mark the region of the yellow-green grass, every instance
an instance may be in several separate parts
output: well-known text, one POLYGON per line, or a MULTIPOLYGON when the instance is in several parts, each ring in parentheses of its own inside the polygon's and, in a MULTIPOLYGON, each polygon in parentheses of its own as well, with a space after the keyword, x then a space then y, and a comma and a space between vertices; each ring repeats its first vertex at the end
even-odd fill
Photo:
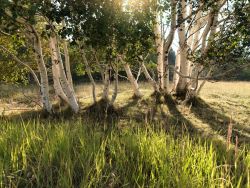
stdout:
MULTIPOLYGON (((244 82, 229 82, 207 83, 201 94, 201 98, 192 107, 179 105, 171 98, 162 99, 156 102, 152 95, 152 87, 147 83, 140 83, 140 89, 144 95, 142 99, 137 100, 133 99, 129 83, 122 82, 119 87, 119 91, 115 105, 117 116, 114 121, 107 121, 97 118, 100 113, 91 111, 90 107, 93 102, 91 94, 91 84, 84 84, 76 86, 76 91, 82 109, 80 115, 67 119, 34 119, 30 118, 23 120, 24 107, 31 111, 35 109, 27 104, 27 96, 33 100, 39 97, 36 89, 25 88, 21 90, 6 85, 5 92, 0 94, 1 98, 1 107, 5 106, 10 109, 9 115, 6 111, 0 123, 0 153, 1 187, 250 187, 250 178, 249 129, 250 83, 244 82), (15 119, 9 119, 10 113, 22 115, 15 119), (228 126, 233 125, 232 135, 228 138, 228 126), (96 116, 89 116, 89 113, 97 113, 96 116), (231 143, 226 143, 229 138, 231 143)), ((102 86, 97 84, 97 95, 100 100, 102 86)), ((109 94, 112 95, 112 86, 109 94)))
POLYGON ((209 104, 215 108, 215 110, 225 114, 226 115, 233 118, 235 120, 243 125, 250 131, 250 82, 219 82, 217 83, 207 83, 201 93, 201 97, 209 104))
MULTIPOLYGON (((172 124, 180 124, 185 127, 188 124, 205 136, 209 136, 216 137, 225 142, 227 134, 228 125, 233 123, 233 141, 234 143, 237 135, 241 143, 245 143, 249 144, 250 140, 250 82, 220 82, 212 83, 208 82, 203 89, 201 93, 201 100, 198 105, 190 107, 184 107, 180 105, 170 106, 163 101, 162 103, 156 105, 154 99, 149 96, 153 93, 152 86, 146 82, 139 83, 143 96, 142 100, 136 101, 132 99, 133 92, 128 82, 122 82, 119 84, 118 95, 115 104, 116 109, 120 109, 122 117, 120 117, 120 121, 125 125, 129 124, 129 120, 135 119, 141 122, 146 122, 155 121, 172 126, 172 124)), ((27 111, 39 110, 39 108, 34 101, 38 101, 39 98, 37 89, 32 87, 18 87, 4 86, 0 95, 0 113, 6 116, 10 115, 21 114, 27 111), (36 105, 35 108, 29 105, 31 104, 36 105)), ((88 83, 75 86, 76 91, 82 110, 86 109, 93 104, 91 84, 88 83)), ((98 99, 100 99, 102 90, 102 84, 97 84, 97 93, 98 99)), ((110 87, 110 95, 112 95, 113 86, 110 87)), ((53 100, 53 91, 51 94, 53 100)))
POLYGON ((32 120, 24 122, 5 121, 1 121, 0 134, 0 187, 56 187, 60 188, 79 187, 171 187, 206 187, 210 188, 215 187, 250 187, 249 173, 250 163, 250 155, 245 149, 237 151, 236 156, 222 149, 221 152, 209 142, 203 141, 195 136, 190 137, 187 133, 183 132, 181 136, 176 137, 170 133, 166 133, 164 128, 154 128, 154 124, 149 124, 146 126, 142 123, 131 122, 131 128, 127 129, 117 129, 120 123, 112 125, 106 130, 102 126, 96 127, 86 123, 80 118, 76 121, 50 121, 42 122, 39 120, 32 120))

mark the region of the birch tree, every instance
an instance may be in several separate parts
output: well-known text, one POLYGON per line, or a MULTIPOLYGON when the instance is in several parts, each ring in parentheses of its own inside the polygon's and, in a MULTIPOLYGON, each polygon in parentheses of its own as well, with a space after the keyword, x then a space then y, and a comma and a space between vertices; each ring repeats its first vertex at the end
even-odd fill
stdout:
MULTIPOLYGON (((117 11, 120 7, 119 1, 109 1, 101 0, 95 3, 90 1, 87 1, 67 4, 69 3, 66 1, 61 1, 71 8, 71 12, 67 15, 67 19, 70 24, 66 24, 63 32, 70 36, 77 45, 81 54, 81 59, 80 61, 84 64, 85 70, 88 76, 92 86, 92 94, 94 103, 98 102, 97 99, 96 88, 96 84, 94 79, 91 72, 99 71, 101 75, 102 79, 103 89, 101 97, 105 102, 110 103, 109 95, 110 87, 110 78, 112 70, 111 68, 111 64, 114 60, 109 53, 110 49, 114 43, 114 37, 115 33, 113 28, 115 23, 116 19, 113 19, 116 17, 117 11), (78 7, 85 7, 85 12, 81 12, 83 10, 78 7)), ((113 97, 113 104, 116 97, 113 97)), ((114 96, 118 95, 116 93, 114 96)))
POLYGON ((35 54, 40 75, 40 84, 41 100, 43 105, 43 109, 48 112, 52 114, 52 105, 50 101, 49 94, 49 85, 46 65, 45 65, 43 57, 43 53, 41 41, 40 36, 35 27, 35 23, 36 23, 35 19, 36 9, 36 4, 32 5, 31 5, 25 1, 21 2, 4 1, 2 4, 1 8, 2 14, 1 13, 2 18, 6 20, 14 25, 14 27, 18 28, 22 31, 23 31, 25 35, 30 42, 35 54), (27 5, 24 9, 23 5, 27 5))
POLYGON ((177 1, 173 0, 170 0, 169 2, 157 0, 156 3, 155 23, 155 27, 154 32, 156 40, 157 61, 158 83, 159 90, 164 93, 167 94, 169 89, 169 74, 168 57, 174 37, 176 28, 177 20, 177 1), (166 14, 168 15, 166 18, 166 14))
MULTIPOLYGON (((84 5, 81 5, 87 9, 93 6, 95 7, 93 14, 88 14, 84 24, 78 19, 83 13, 75 7, 70 16, 70 22, 73 23, 73 40, 85 42, 85 47, 92 48, 96 51, 102 50, 104 54, 103 59, 97 60, 97 67, 100 67, 100 60, 103 68, 99 69, 103 79, 103 85, 104 85, 102 97, 105 101, 108 97, 109 86, 110 68, 111 66, 112 71, 115 75, 117 74, 112 65, 114 64, 119 64, 126 70, 127 76, 136 97, 141 97, 141 94, 139 90, 139 86, 131 68, 137 64, 136 58, 150 47, 149 43, 152 37, 153 37, 151 29, 150 20, 145 18, 148 16, 145 11, 143 11, 142 7, 136 7, 125 9, 123 5, 124 1, 109 1, 103 0, 95 5, 94 5, 89 2, 88 6, 84 5)), ((93 86, 93 80, 91 77, 89 67, 87 71, 93 86)), ((84 62, 88 62, 86 58, 84 62)), ((75 5, 68 5, 74 7, 75 5)), ((77 7, 79 7, 78 3, 77 7)))
POLYGON ((188 2, 184 0, 181 0, 178 5, 179 12, 178 19, 178 28, 179 50, 179 59, 178 57, 176 65, 178 65, 180 60, 180 69, 175 69, 176 73, 179 78, 174 87, 176 94, 182 98, 185 98, 189 94, 195 95, 195 92, 198 88, 198 83, 197 79, 203 68, 200 64, 196 64, 192 62, 189 58, 189 53, 196 53, 200 51, 203 56, 206 54, 212 43, 215 39, 215 35, 219 21, 218 16, 221 9, 225 3, 223 0, 219 1, 213 1, 208 3, 200 2, 195 7, 195 2, 188 2), (201 42, 198 41, 201 36, 201 42))

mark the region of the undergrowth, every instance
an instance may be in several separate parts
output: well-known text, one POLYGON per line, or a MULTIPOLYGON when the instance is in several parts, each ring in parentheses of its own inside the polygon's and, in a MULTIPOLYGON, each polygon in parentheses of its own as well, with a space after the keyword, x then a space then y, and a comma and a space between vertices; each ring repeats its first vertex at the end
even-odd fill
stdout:
POLYGON ((201 140, 198 136, 189 136, 186 132, 179 136, 167 132, 162 128, 153 128, 153 124, 147 126, 131 122, 131 127, 120 128, 116 125, 109 126, 105 129, 101 126, 92 126, 80 119, 75 121, 42 122, 38 120, 33 120, 22 122, 7 121, 2 120, 0 128, 0 187, 58 187, 62 188, 75 187, 190 187, 250 187, 250 181, 249 173, 250 163, 250 155, 246 149, 242 148, 238 151, 237 156, 233 155, 228 152, 221 149, 210 142, 201 140))

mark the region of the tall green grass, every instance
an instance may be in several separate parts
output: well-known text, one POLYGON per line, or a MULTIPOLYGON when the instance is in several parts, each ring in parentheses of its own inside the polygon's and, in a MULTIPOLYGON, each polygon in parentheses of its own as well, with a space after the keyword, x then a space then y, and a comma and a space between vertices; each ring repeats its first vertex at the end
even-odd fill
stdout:
POLYGON ((19 122, 1 121, 0 130, 0 187, 58 187, 62 188, 75 187, 189 187, 250 187, 250 181, 249 173, 250 163, 250 155, 246 150, 241 150, 236 158, 224 152, 220 151, 210 143, 202 141, 198 138, 184 135, 177 137, 170 133, 166 133, 163 129, 157 130, 152 128, 134 124, 132 128, 117 129, 116 125, 103 131, 103 127, 88 125, 80 120, 75 121, 49 122, 42 123, 36 120, 32 120, 28 122, 19 122))

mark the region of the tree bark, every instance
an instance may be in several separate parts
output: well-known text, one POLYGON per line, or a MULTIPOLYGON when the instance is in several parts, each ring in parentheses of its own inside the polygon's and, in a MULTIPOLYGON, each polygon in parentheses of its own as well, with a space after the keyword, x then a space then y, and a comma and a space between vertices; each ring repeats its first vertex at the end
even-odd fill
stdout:
MULTIPOLYGON (((205 21, 201 18, 202 16, 201 12, 200 10, 197 14, 197 19, 195 23, 194 24, 193 29, 191 29, 191 31, 190 35, 193 35, 192 40, 191 48, 192 54, 198 48, 199 40, 200 30, 202 26, 202 22, 205 21)), ((192 61, 191 64, 190 71, 191 77, 193 77, 196 79, 192 79, 191 82, 191 88, 194 90, 196 90, 198 86, 198 79, 197 81, 199 74, 198 76, 200 68, 202 67, 198 64, 194 64, 192 61)))
POLYGON ((170 31, 166 40, 166 42, 164 42, 163 54, 165 55, 164 72, 164 91, 167 95, 169 88, 169 65, 168 58, 170 50, 170 48, 172 44, 174 38, 176 26, 176 8, 177 2, 175 0, 171 0, 171 22, 170 31))
MULTIPOLYGON (((187 46, 186 29, 185 22, 183 22, 178 29, 179 42, 180 50, 180 72, 184 75, 188 76, 189 74, 189 67, 190 65, 187 59, 187 46)), ((179 80, 176 88, 176 92, 177 96, 181 96, 181 97, 186 95, 188 83, 188 79, 183 77, 179 77, 179 80)), ((185 18, 186 16, 186 11, 187 7, 186 0, 182 0, 181 3, 181 11, 180 16, 181 18, 185 18)))
MULTIPOLYGON (((208 15, 206 26, 202 34, 202 38, 201 49, 202 54, 205 55, 211 46, 212 43, 215 36, 216 31, 218 24, 218 19, 219 11, 226 1, 224 0, 220 0, 222 1, 218 1, 216 5, 216 8, 214 7, 211 9, 208 15)), ((203 66, 199 64, 195 66, 191 76, 197 78, 198 78, 200 72, 203 68, 203 66)), ((201 87, 198 88, 198 80, 194 79, 191 84, 193 89, 197 90, 197 95, 199 94, 201 89, 204 85, 206 82, 204 81, 202 82, 201 87)), ((198 37, 200 32, 197 32, 194 37, 194 43, 192 47, 192 49, 193 51, 197 49, 198 45, 198 37)), ((203 24, 201 18, 196 25, 195 26, 196 29, 199 29, 202 25, 203 24)), ((198 17, 200 16, 201 17, 201 12, 199 12, 198 17)))
POLYGON ((139 88, 138 84, 131 71, 130 67, 128 63, 125 63, 124 66, 124 68, 126 72, 128 78, 132 86, 133 92, 134 92, 134 96, 139 98, 143 96, 142 95, 139 89, 139 88))
POLYGON ((169 77, 170 79, 169 75, 170 71, 169 70, 169 63, 167 58, 165 61, 164 67, 165 65, 164 72, 165 72, 164 75, 164 93, 167 94, 169 93, 169 77))
POLYGON ((109 104, 111 107, 113 105, 117 97, 118 93, 118 80, 119 82, 118 73, 118 67, 116 67, 115 72, 115 77, 114 90, 111 100, 109 104))
POLYGON ((52 34, 50 38, 51 55, 55 57, 53 57, 54 61, 53 62, 55 66, 58 71, 58 75, 61 86, 68 99, 69 104, 72 109, 75 113, 78 113, 79 111, 79 106, 73 89, 70 85, 66 77, 66 76, 63 64, 61 57, 60 51, 59 49, 58 42, 56 34, 52 34))
MULTIPOLYGON (((175 66, 175 71, 176 69, 179 73, 180 69, 180 50, 179 48, 176 55, 175 66)), ((173 91, 177 91, 176 90, 179 79, 180 75, 175 72, 174 71, 173 82, 173 91)))
POLYGON ((157 71, 158 81, 159 89, 162 90, 163 90, 164 86, 164 53, 165 55, 164 48, 164 39, 162 35, 162 30, 161 25, 159 12, 157 12, 156 15, 156 22, 154 30, 155 37, 156 37, 155 41, 157 49, 157 71))
POLYGON ((50 101, 49 94, 49 84, 48 80, 47 69, 44 62, 43 55, 42 47, 40 39, 34 27, 32 26, 28 29, 32 29, 34 33, 34 44, 33 44, 36 55, 37 62, 40 75, 40 82, 41 86, 40 90, 42 98, 42 102, 44 110, 46 110, 49 114, 53 113, 52 109, 52 105, 50 101))
POLYGON ((32 37, 33 47, 34 51, 35 49, 36 59, 38 64, 38 68, 40 75, 40 85, 41 83, 40 91, 42 100, 43 108, 46 111, 51 114, 53 113, 52 106, 49 96, 49 84, 48 79, 47 70, 46 66, 44 62, 43 55, 42 46, 39 34, 37 32, 34 26, 30 24, 24 19, 20 17, 14 17, 10 10, 6 9, 5 8, 5 13, 12 18, 17 22, 23 25, 24 25, 28 32, 29 33, 25 33, 26 37, 29 36, 28 39, 31 39, 32 37))
POLYGON ((104 79, 105 75, 104 77, 104 72, 102 67, 97 56, 96 51, 92 49, 94 57, 95 57, 95 61, 98 67, 101 74, 103 85, 104 83, 105 77, 104 79))
MULTIPOLYGON (((65 60, 65 68, 67 79, 69 83, 73 90, 73 83, 71 71, 70 64, 70 60, 68 48, 67 43, 67 42, 64 38, 63 43, 64 54, 65 60)), ((63 27, 65 27, 65 22, 63 19, 62 25, 63 23, 63 27)))
POLYGON ((54 54, 52 57, 52 67, 53 81, 53 85, 55 90, 55 94, 62 100, 68 104, 69 104, 69 103, 68 99, 61 86, 59 78, 59 72, 58 68, 54 62, 57 61, 55 58, 54 54))
MULTIPOLYGON (((202 83, 200 85, 196 93, 196 95, 199 95, 201 90, 204 86, 207 80, 204 79, 202 83)), ((206 76, 207 77, 209 77, 211 75, 212 69, 212 67, 208 72, 206 76)))
POLYGON ((84 64, 85 64, 86 70, 87 73, 89 78, 92 85, 92 94, 94 103, 98 102, 97 101, 96 94, 96 84, 91 72, 91 69, 89 65, 88 61, 86 57, 85 51, 82 47, 81 50, 81 52, 84 64))
POLYGON ((110 84, 109 71, 109 67, 107 64, 104 72, 104 85, 103 90, 102 99, 106 101, 109 101, 109 92, 110 84))
POLYGON ((159 86, 156 81, 152 78, 147 69, 143 61, 142 63, 142 70, 146 78, 152 86, 154 90, 154 92, 160 93, 158 92, 160 92, 159 87, 159 86))

